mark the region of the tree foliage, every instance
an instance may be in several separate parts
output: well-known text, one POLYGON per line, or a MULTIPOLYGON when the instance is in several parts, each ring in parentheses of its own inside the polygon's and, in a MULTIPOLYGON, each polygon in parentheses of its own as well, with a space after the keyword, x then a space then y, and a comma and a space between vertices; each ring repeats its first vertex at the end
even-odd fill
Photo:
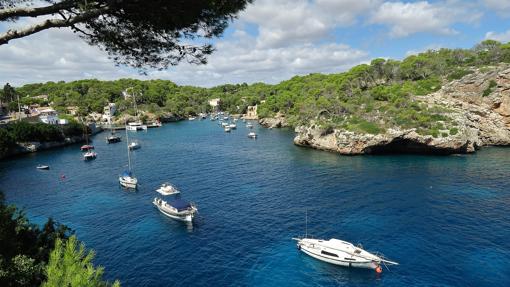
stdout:
MULTIPOLYGON (((55 244, 55 248, 51 253, 49 261, 46 270, 47 279, 42 285, 42 287, 58 287, 62 286, 77 287, 95 287, 110 286, 110 284, 102 279, 104 271, 102 267, 95 268, 93 264, 94 251, 87 251, 84 244, 78 242, 76 236, 72 236, 65 241, 58 239, 55 244)), ((120 287, 120 284, 117 280, 112 286, 120 287)))
POLYGON ((23 212, 18 210, 13 206, 5 204, 3 195, 0 191, 0 286, 38 286, 45 280, 44 267, 48 261, 50 253, 53 248, 57 240, 64 239, 69 236, 70 231, 66 226, 57 224, 50 218, 42 228, 34 224, 30 224, 23 212))
POLYGON ((89 44, 103 48, 116 63, 129 65, 141 69, 148 67, 162 69, 185 60, 191 63, 206 63, 206 58, 213 50, 211 44, 197 44, 199 39, 209 39, 220 36, 230 22, 252 0, 198 0, 176 1, 152 0, 62 0, 58 1, 50 0, 41 1, 33 0, 0 0, 0 21, 17 22, 27 17, 44 18, 33 24, 19 28, 13 28, 0 35, 0 45, 6 44, 11 40, 28 36, 46 29, 68 27, 78 34, 89 44))

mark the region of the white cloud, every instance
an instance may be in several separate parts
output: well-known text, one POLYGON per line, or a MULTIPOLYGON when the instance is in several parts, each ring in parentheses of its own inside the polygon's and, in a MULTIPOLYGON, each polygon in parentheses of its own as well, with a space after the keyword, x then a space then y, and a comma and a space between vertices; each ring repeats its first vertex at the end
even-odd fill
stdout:
POLYGON ((390 35, 393 37, 405 37, 415 33, 426 32, 445 35, 451 35, 459 33, 450 26, 455 23, 470 23, 478 21, 482 15, 469 8, 473 5, 454 0, 441 2, 431 4, 427 1, 413 2, 403 3, 405 2, 385 2, 374 12, 370 20, 370 23, 387 25, 390 26, 390 35))
POLYGON ((509 17, 510 15, 510 1, 504 0, 483 0, 484 4, 489 8, 495 11, 500 15, 507 17, 509 17))
POLYGON ((489 39, 494 40, 505 43, 508 42, 510 42, 510 30, 508 30, 502 33, 499 33, 491 31, 487 32, 485 36, 485 39, 489 39))

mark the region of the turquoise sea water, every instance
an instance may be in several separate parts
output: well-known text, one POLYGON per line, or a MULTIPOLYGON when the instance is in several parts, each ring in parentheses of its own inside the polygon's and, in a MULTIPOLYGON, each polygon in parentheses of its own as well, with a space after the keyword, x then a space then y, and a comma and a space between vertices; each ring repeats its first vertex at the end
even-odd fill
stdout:
POLYGON ((231 134, 224 133, 215 123, 208 120, 168 124, 161 128, 130 134, 141 142, 142 148, 133 153, 134 171, 141 185, 137 192, 126 192, 118 186, 117 177, 127 164, 125 143, 106 145, 103 133, 93 137, 98 159, 90 162, 82 161, 78 145, 0 161, 0 186, 9 202, 24 208, 31 220, 42 224, 50 216, 74 229, 80 239, 97 252, 96 263, 105 267, 107 279, 118 279, 126 286, 510 286, 510 148, 486 148, 473 155, 455 156, 360 156, 350 157, 293 146, 293 132, 286 130, 255 128, 260 137, 256 140, 247 139, 248 131, 241 122, 231 134), (374 271, 348 269, 323 263, 297 251, 292 237, 304 234, 306 210, 308 214, 308 232, 326 240, 332 237, 363 244, 366 249, 380 252, 401 264, 376 276, 374 271), (183 198, 197 202, 200 214, 193 228, 165 217, 150 204, 156 188, 167 180, 181 188, 183 198), (51 170, 42 172, 34 168, 39 163, 50 164, 51 170))

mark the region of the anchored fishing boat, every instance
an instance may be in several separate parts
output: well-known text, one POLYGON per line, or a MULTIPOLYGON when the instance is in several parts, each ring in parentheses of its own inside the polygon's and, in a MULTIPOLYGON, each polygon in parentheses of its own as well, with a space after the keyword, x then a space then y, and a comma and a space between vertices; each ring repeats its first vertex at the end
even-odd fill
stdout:
POLYGON ((168 201, 166 201, 160 198, 154 198, 153 203, 160 212, 169 217, 178 220, 188 222, 192 222, 198 210, 197 207, 193 203, 185 201, 181 199, 175 199, 168 201))

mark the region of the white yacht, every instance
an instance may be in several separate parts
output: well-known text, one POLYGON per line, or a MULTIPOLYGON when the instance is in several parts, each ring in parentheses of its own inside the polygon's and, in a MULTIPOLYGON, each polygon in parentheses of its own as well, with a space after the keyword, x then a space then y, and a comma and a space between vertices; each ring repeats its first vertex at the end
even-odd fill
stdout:
POLYGON ((120 185, 126 188, 135 189, 137 188, 137 178, 132 175, 131 168, 130 150, 128 142, 129 142, 129 139, 127 129, 126 132, 126 140, 128 159, 128 170, 124 171, 119 177, 119 181, 120 185))
POLYGON ((181 199, 175 199, 168 201, 166 201, 160 198, 154 198, 153 203, 158 209, 162 213, 168 217, 182 221, 188 222, 192 222, 198 210, 196 206, 193 203, 185 201, 181 199))
POLYGON ((138 122, 131 122, 126 125, 126 130, 132 131, 147 130, 147 125, 143 125, 142 122, 136 121, 138 122))
POLYGON ((257 134, 254 132, 250 132, 248 135, 249 138, 253 138, 253 139, 257 138, 257 134))
POLYGON ((229 126, 225 126, 224 131, 227 132, 231 132, 231 128, 229 126))
POLYGON ((292 238, 297 241, 297 248, 306 254, 319 260, 333 264, 348 267, 372 269, 379 273, 382 272, 381 264, 388 265, 398 265, 398 263, 386 259, 381 255, 376 255, 364 250, 361 246, 355 246, 351 243, 336 239, 325 240, 308 238, 292 238))
POLYGON ((119 177, 119 182, 121 185, 122 186, 126 188, 136 189, 137 187, 137 178, 134 177, 130 171, 126 171, 121 175, 119 177))
POLYGON ((236 129, 236 124, 235 123, 231 123, 229 126, 230 129, 236 129))
POLYGON ((181 192, 178 190, 172 185, 168 183, 163 183, 156 191, 162 195, 166 195, 164 196, 178 194, 181 192))

